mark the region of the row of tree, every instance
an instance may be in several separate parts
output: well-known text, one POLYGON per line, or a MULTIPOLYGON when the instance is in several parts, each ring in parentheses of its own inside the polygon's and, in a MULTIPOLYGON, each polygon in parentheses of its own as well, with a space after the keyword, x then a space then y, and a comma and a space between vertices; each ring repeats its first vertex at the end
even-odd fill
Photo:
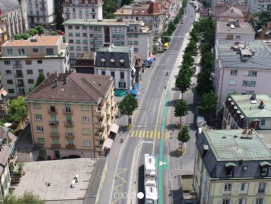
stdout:
POLYGON ((187 6, 187 0, 184 0, 182 3, 182 7, 179 11, 179 12, 173 21, 169 23, 168 29, 162 33, 162 42, 163 44, 167 42, 170 42, 170 38, 166 36, 171 36, 174 31, 175 31, 177 26, 176 26, 180 21, 184 14, 184 10, 187 6))
POLYGON ((26 40, 31 36, 37 35, 38 34, 40 35, 44 33, 45 29, 43 26, 35 26, 37 27, 28 30, 27 32, 16 35, 11 36, 16 40, 18 40, 22 39, 26 40))

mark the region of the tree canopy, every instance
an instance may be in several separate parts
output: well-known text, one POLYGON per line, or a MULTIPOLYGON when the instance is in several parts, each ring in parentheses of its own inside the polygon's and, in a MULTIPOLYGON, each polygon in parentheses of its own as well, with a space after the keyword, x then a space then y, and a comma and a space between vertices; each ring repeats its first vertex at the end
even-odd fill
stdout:
POLYGON ((45 79, 45 76, 43 72, 39 72, 39 75, 36 82, 35 87, 39 86, 45 79))
POLYGON ((180 89, 180 90, 182 94, 188 90, 191 84, 191 78, 190 73, 189 73, 184 69, 183 68, 183 72, 181 68, 181 70, 178 75, 175 82, 175 86, 179 89, 180 89))
POLYGON ((176 117, 180 117, 180 124, 181 122, 181 118, 186 115, 188 114, 188 109, 187 102, 185 100, 181 99, 180 98, 175 106, 174 111, 174 116, 176 117))
POLYGON ((26 192, 23 196, 17 197, 13 195, 10 195, 4 198, 4 202, 2 203, 7 204, 45 204, 45 201, 41 200, 39 197, 39 196, 32 194, 34 193, 26 192))
POLYGON ((259 12, 254 15, 258 16, 258 20, 251 20, 251 22, 250 22, 255 30, 255 31, 260 29, 264 26, 266 26, 266 23, 270 21, 271 21, 271 10, 267 10, 265 11, 259 12))
POLYGON ((118 8, 118 5, 116 1, 112 0, 104 0, 103 3, 104 1, 103 6, 103 18, 106 19, 113 19, 115 18, 114 13, 118 8))
POLYGON ((26 115, 27 117, 28 112, 27 103, 23 100, 26 99, 22 96, 18 96, 18 98, 17 99, 13 99, 9 107, 8 112, 7 121, 13 123, 19 123, 26 115))
POLYGON ((55 6, 56 23, 56 27, 59 31, 60 30, 64 31, 63 21, 64 23, 63 15, 63 11, 62 0, 54 0, 55 6))
POLYGON ((184 143, 184 142, 188 142, 190 140, 190 136, 188 127, 186 126, 184 126, 181 131, 179 131, 177 138, 178 140, 184 143))
POLYGON ((196 90, 197 94, 201 96, 205 93, 208 93, 209 91, 214 89, 213 85, 213 81, 211 79, 211 75, 209 71, 203 71, 198 74, 196 90))
POLYGON ((200 99, 200 104, 198 108, 198 109, 200 112, 201 113, 205 116, 207 116, 216 111, 216 110, 218 103, 218 98, 215 94, 214 91, 211 91, 208 93, 203 94, 201 100, 200 99))
POLYGON ((139 107, 138 106, 137 101, 132 94, 127 95, 129 96, 124 97, 124 99, 120 102, 118 107, 121 115, 126 115, 131 116, 135 110, 135 109, 139 107))

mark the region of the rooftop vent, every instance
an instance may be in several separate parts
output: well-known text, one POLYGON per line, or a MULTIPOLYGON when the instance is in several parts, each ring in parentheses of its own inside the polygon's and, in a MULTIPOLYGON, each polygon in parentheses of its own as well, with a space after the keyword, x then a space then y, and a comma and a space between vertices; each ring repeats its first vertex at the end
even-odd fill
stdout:
POLYGON ((31 38, 30 41, 31 42, 37 42, 39 40, 35 38, 31 38))
POLYGON ((226 139, 227 137, 226 136, 222 136, 222 139, 226 139))
POLYGON ((99 86, 102 86, 102 80, 99 81, 99 86))
POLYGON ((238 138, 238 136, 236 135, 234 135, 234 138, 238 138))
POLYGON ((251 96, 250 100, 255 100, 256 98, 256 92, 253 92, 251 96))
POLYGON ((262 99, 261 102, 259 106, 260 109, 264 109, 264 103, 262 99))
POLYGON ((123 22, 122 18, 118 18, 116 22, 123 22))

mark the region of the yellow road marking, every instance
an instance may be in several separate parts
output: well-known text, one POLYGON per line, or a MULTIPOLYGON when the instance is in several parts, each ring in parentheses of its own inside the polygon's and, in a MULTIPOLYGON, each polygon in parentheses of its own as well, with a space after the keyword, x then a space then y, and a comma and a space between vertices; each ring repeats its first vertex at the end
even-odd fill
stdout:
POLYGON ((138 134, 138 130, 136 130, 135 136, 136 138, 138 134))
POLYGON ((147 139, 149 136, 149 131, 147 131, 146 136, 147 139))
POLYGON ((144 130, 142 134, 142 137, 145 138, 146 131, 144 130))
POLYGON ((164 139, 164 132, 162 132, 162 139, 164 139))
POLYGON ((154 139, 156 139, 157 131, 155 131, 154 134, 154 139))
POLYGON ((131 137, 135 137, 134 136, 135 131, 133 130, 131 134, 131 137))
POLYGON ((150 138, 153 138, 153 131, 149 132, 151 133, 150 136, 150 138))
POLYGON ((168 139, 168 132, 166 132, 165 140, 166 139, 168 139))
POLYGON ((127 181, 118 175, 115 177, 117 177, 123 181, 125 184, 126 182, 127 181))
POLYGON ((142 131, 141 129, 139 132, 139 137, 141 137, 142 131))

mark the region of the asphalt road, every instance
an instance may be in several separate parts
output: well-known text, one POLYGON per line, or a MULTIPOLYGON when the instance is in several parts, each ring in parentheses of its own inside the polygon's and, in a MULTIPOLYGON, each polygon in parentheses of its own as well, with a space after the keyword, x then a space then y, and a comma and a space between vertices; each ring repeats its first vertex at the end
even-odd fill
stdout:
MULTIPOLYGON (((155 149, 149 148, 149 153, 153 153, 157 154, 157 157, 168 158, 169 151, 168 150, 168 143, 167 139, 163 140, 166 136, 166 129, 163 127, 165 124, 162 119, 163 112, 168 105, 165 101, 166 95, 171 92, 164 88, 165 86, 169 87, 170 82, 169 79, 174 80, 174 76, 171 76, 173 69, 181 48, 183 41, 183 37, 189 30, 194 21, 195 15, 193 7, 188 3, 187 12, 187 18, 182 25, 179 25, 174 34, 171 41, 170 46, 167 52, 163 54, 156 64, 148 83, 149 83, 137 114, 137 117, 135 117, 133 134, 124 148, 123 152, 119 159, 118 169, 123 169, 124 173, 121 173, 121 178, 116 176, 114 183, 111 204, 126 204, 128 199, 119 194, 128 193, 129 185, 130 185, 131 171, 134 166, 132 164, 138 161, 133 161, 135 148, 143 141, 152 141, 155 149), (168 76, 166 76, 166 72, 168 72, 168 76)), ((160 178, 159 185, 159 189, 163 191, 161 196, 159 192, 160 203, 169 204, 168 177, 168 169, 164 167, 160 173, 163 182, 160 178)), ((142 157, 147 151, 141 151, 139 157, 142 157)), ((137 173, 140 173, 141 164, 138 166, 137 173)), ((142 180, 139 175, 139 180, 142 180)))

